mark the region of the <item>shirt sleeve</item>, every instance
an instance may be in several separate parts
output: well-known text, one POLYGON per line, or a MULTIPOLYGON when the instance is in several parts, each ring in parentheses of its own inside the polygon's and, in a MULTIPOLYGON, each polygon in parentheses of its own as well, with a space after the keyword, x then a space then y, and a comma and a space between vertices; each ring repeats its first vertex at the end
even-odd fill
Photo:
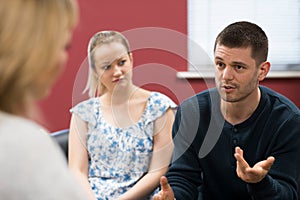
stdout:
POLYGON ((174 192, 176 199, 188 199, 192 200, 198 198, 198 187, 202 185, 203 181, 201 176, 202 172, 201 167, 200 169, 198 154, 193 143, 195 141, 195 137, 197 137, 198 123, 195 123, 199 117, 199 113, 195 111, 197 111, 194 106, 198 106, 196 99, 191 99, 192 103, 183 103, 178 109, 176 114, 172 132, 174 145, 174 151, 171 165, 166 175, 171 186, 174 192))
POLYGON ((275 157, 275 161, 268 174, 263 180, 258 183, 247 184, 247 189, 250 195, 255 199, 271 200, 278 199, 297 199, 297 190, 299 186, 299 180, 300 156, 299 158, 300 150, 300 115, 298 114, 292 115, 292 113, 280 127, 275 134, 277 138, 272 146, 272 155, 275 157))

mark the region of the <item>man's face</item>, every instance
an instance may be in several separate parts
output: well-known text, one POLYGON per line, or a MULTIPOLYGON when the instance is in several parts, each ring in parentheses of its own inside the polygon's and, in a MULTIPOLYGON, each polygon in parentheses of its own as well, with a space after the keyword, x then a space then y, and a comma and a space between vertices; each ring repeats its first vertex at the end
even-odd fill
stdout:
POLYGON ((216 85, 222 99, 227 102, 239 102, 245 100, 252 94, 256 91, 259 81, 259 69, 256 64, 256 62, 251 56, 251 48, 229 48, 225 46, 217 44, 214 54, 215 72, 215 79, 216 85))

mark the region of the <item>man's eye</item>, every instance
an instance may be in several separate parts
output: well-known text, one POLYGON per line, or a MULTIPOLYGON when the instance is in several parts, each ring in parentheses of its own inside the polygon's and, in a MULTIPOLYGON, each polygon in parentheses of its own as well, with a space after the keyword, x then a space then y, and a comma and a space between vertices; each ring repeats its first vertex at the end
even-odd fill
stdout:
POLYGON ((221 62, 219 62, 215 64, 220 68, 226 67, 225 66, 225 64, 221 62))
POLYGON ((234 67, 238 70, 240 70, 244 69, 244 67, 239 65, 238 65, 234 67))

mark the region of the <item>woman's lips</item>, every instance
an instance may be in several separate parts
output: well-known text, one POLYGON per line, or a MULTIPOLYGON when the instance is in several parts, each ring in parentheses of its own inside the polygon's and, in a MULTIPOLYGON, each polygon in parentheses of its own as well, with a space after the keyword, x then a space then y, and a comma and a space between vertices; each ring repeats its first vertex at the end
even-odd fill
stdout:
POLYGON ((116 79, 115 79, 111 82, 115 82, 113 83, 118 82, 124 79, 122 78, 118 78, 116 79))

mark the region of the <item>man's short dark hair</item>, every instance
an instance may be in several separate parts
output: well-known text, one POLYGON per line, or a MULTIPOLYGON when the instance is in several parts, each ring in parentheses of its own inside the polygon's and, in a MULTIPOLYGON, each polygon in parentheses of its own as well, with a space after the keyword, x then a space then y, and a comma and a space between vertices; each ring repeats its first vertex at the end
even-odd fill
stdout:
POLYGON ((263 62, 267 60, 268 52, 268 39, 265 33, 262 28, 255 24, 250 22, 244 21, 239 21, 241 22, 236 22, 229 25, 222 30, 219 34, 216 39, 214 47, 214 52, 217 45, 223 45, 230 48, 244 48, 251 47, 252 51, 252 58, 255 59, 257 66, 263 62))

